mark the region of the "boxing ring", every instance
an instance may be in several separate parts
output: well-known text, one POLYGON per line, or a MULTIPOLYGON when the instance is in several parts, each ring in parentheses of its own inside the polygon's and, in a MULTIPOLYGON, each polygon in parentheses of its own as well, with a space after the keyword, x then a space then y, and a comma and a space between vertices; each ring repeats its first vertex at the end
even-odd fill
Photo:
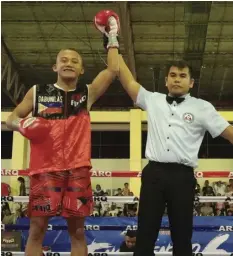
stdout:
MULTIPOLYGON (((118 243, 123 241, 126 230, 137 230, 137 221, 136 217, 88 217, 86 222, 85 228, 87 236, 88 252, 88 256, 129 255, 133 255, 133 253, 118 252, 119 246, 114 244, 114 238, 118 243), (106 234, 110 234, 108 240, 106 234)), ((193 255, 199 256, 203 255, 210 256, 218 255, 233 256, 233 216, 223 216, 221 217, 194 217, 194 237, 208 236, 213 233, 212 240, 205 246, 204 251, 194 240, 193 245, 193 255)), ((92 170, 92 178, 141 178, 141 172, 131 171, 98 171, 92 170)), ((155 253, 156 256, 171 255, 172 246, 166 243, 170 233, 168 219, 165 217, 162 222, 160 236, 157 238, 164 243, 155 253)), ((94 202, 121 203, 137 203, 139 199, 137 196, 93 196, 94 202)), ((19 218, 17 224, 13 225, 1 225, 1 231, 21 230, 21 238, 26 242, 29 225, 29 219, 23 220, 19 218)), ((59 217, 54 217, 49 223, 48 228, 46 233, 50 233, 54 232, 54 236, 59 233, 68 236, 66 223, 59 217)), ((206 202, 233 202, 233 196, 196 196, 195 200, 195 204, 206 202)), ((195 175, 197 179, 202 178, 233 178, 233 172, 214 172, 216 171, 203 172, 197 171, 195 175)), ((26 196, 1 196, 1 202, 6 202, 27 203, 30 197, 26 196)), ((66 250, 51 250, 51 244, 46 246, 50 249, 43 251, 44 255, 51 256, 70 255, 70 252, 66 250)), ((2 176, 27 176, 28 170, 2 170, 2 176)), ((24 252, 8 251, 3 251, 2 256, 24 255, 24 252)), ((53 243, 57 241, 55 237, 53 243)))

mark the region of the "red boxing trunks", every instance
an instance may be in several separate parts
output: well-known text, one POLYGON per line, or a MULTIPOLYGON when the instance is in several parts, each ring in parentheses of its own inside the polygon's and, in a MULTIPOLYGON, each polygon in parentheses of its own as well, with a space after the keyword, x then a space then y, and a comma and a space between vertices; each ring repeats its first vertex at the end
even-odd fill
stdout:
POLYGON ((91 175, 89 166, 75 169, 63 171, 43 173, 32 175, 30 179, 29 214, 29 217, 34 216, 52 216, 75 217, 84 217, 88 216, 92 213, 93 207, 93 201, 91 183, 91 175))

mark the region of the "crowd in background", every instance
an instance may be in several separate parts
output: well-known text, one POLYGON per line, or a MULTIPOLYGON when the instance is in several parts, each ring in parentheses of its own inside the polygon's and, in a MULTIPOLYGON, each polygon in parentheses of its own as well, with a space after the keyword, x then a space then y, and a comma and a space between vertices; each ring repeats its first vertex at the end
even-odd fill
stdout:
MULTIPOLYGON (((211 202, 200 203, 196 204, 194 210, 194 216, 233 216, 233 201, 229 199, 225 202, 209 203, 211 202)), ((208 180, 206 180, 203 187, 201 188, 199 184, 197 184, 196 189, 196 196, 225 196, 229 197, 233 196, 233 179, 230 179, 228 184, 225 182, 220 181, 214 182, 211 185, 208 180)))
MULTIPOLYGON (((133 217, 137 216, 138 208, 138 203, 134 202, 125 204, 126 203, 95 202, 94 206, 94 210, 92 216, 98 217, 102 216, 123 217, 121 216, 129 217, 133 217)), ((196 203, 194 209, 194 216, 233 216, 233 200, 226 200, 226 202, 208 203, 210 202, 200 203, 196 203)), ((211 183, 207 180, 206 180, 202 189, 198 183, 195 190, 197 196, 225 196, 229 197, 233 196, 233 179, 229 179, 229 183, 219 181, 211 183)), ((15 224, 18 217, 27 217, 27 203, 11 203, 11 205, 7 202, 2 202, 1 218, 2 224, 15 224)), ((134 193, 131 191, 128 183, 125 183, 123 188, 112 189, 103 190, 98 183, 93 191, 93 196, 134 196, 134 193)), ((23 177, 18 177, 19 187, 19 196, 23 196, 27 195, 26 190, 25 181, 23 177)), ((11 189, 8 184, 2 183, 2 195, 10 195, 11 189)), ((165 209, 164 215, 167 216, 167 209, 165 209)))

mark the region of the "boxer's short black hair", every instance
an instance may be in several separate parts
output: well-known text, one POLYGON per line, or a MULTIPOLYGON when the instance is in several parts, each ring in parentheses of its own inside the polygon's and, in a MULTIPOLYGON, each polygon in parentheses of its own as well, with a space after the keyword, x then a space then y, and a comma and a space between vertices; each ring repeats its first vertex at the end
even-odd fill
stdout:
POLYGON ((131 238, 137 237, 136 236, 137 233, 136 230, 129 230, 126 232, 126 236, 130 237, 131 238))
POLYGON ((77 49, 75 48, 70 47, 66 48, 62 48, 59 52, 58 54, 62 51, 68 50, 77 52, 81 59, 83 68, 84 68, 84 61, 81 55, 77 49))
POLYGON ((173 67, 178 67, 180 69, 186 68, 186 66, 189 70, 189 72, 191 79, 193 76, 193 71, 191 66, 187 61, 183 60, 172 60, 174 61, 169 61, 166 65, 166 76, 168 76, 170 69, 173 65, 173 67))

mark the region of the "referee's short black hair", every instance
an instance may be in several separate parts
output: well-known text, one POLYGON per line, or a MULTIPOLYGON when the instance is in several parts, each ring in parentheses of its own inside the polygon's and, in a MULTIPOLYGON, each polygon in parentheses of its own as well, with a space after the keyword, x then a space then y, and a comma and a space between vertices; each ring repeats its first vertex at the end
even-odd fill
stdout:
POLYGON ((137 231, 135 230, 127 230, 126 234, 124 235, 129 237, 132 238, 136 237, 137 231))
POLYGON ((193 78, 193 71, 191 66, 187 61, 183 60, 175 60, 167 62, 166 67, 166 76, 168 76, 170 69, 173 65, 173 67, 178 67, 178 69, 182 69, 187 67, 189 70, 190 77, 193 78))

